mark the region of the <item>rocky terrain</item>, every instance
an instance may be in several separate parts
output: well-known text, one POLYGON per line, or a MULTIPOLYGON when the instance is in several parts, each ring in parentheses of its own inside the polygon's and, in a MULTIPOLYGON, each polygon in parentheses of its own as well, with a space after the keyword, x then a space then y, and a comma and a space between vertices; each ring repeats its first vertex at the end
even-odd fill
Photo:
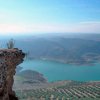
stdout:
POLYGON ((18 99, 15 94, 15 93, 12 89, 14 80, 13 77, 14 76, 16 72, 15 71, 17 65, 23 62, 23 59, 25 55, 20 49, 19 51, 16 47, 16 49, 1 49, 0 52, 0 100, 18 100, 18 99))

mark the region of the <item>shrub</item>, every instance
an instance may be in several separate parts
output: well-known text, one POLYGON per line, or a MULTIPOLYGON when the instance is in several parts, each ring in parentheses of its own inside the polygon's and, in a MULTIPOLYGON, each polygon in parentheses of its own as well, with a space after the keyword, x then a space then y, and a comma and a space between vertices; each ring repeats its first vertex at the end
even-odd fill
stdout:
POLYGON ((10 49, 14 48, 15 42, 13 39, 10 39, 7 44, 7 48, 10 49))

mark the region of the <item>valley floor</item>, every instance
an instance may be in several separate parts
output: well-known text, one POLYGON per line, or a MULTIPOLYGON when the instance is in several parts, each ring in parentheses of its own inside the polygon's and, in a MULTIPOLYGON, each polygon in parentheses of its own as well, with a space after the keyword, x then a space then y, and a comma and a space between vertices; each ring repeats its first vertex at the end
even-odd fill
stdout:
POLYGON ((17 95, 19 98, 19 100, 100 100, 100 84, 99 80, 98 82, 84 82, 68 81, 60 81, 56 82, 50 83, 30 84, 26 84, 20 85, 19 89, 18 86, 13 88, 15 89, 17 95))

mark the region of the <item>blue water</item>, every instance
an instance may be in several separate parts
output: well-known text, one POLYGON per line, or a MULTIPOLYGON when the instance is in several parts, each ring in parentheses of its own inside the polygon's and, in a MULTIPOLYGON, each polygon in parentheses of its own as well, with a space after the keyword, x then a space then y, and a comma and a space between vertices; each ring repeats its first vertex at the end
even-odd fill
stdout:
POLYGON ((23 70, 25 70, 29 69, 37 71, 43 74, 46 79, 50 82, 52 81, 63 80, 69 80, 84 81, 95 81, 100 80, 100 64, 97 64, 93 66, 82 66, 72 65, 56 62, 52 61, 36 60, 32 60, 28 61, 23 61, 25 62, 20 65, 21 66, 23 67, 23 70))

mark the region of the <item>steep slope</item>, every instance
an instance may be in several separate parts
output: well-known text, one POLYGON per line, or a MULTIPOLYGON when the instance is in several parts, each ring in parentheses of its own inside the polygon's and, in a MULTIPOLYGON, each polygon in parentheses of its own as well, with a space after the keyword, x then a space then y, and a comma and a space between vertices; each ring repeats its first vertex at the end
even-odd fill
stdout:
POLYGON ((15 96, 15 92, 12 90, 13 82, 14 82, 13 77, 15 74, 15 70, 17 65, 23 62, 23 59, 25 55, 21 50, 15 49, 3 49, 1 50, 0 51, 0 100, 17 100, 19 99, 15 96))

